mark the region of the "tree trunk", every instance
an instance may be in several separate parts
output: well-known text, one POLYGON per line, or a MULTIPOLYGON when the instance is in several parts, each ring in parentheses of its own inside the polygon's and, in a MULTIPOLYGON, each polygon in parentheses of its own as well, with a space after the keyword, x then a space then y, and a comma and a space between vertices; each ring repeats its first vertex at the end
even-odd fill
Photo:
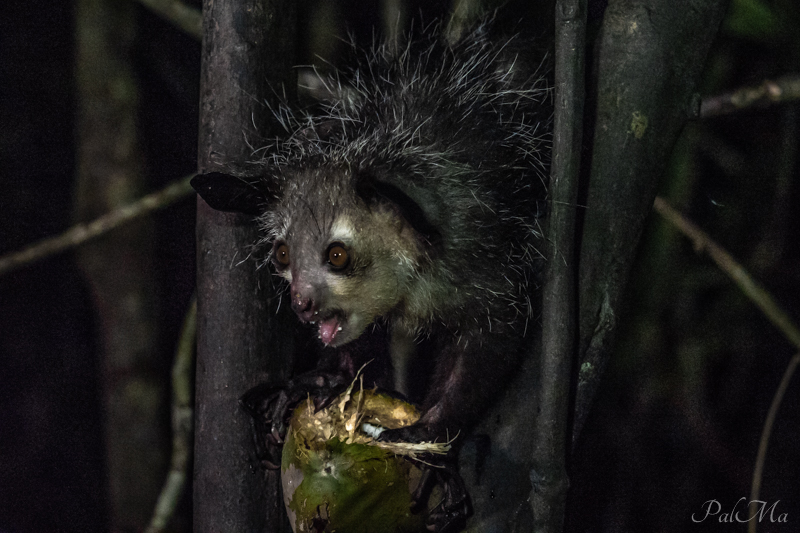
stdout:
MULTIPOLYGON (((153 257, 153 229, 150 220, 143 220, 117 230, 78 251, 79 264, 90 285, 96 306, 103 345, 102 374, 105 438, 111 512, 111 532, 140 531, 147 525, 166 470, 169 443, 167 432, 166 384, 168 363, 158 351, 157 324, 158 306, 153 257)), ((141 168, 141 155, 137 140, 138 87, 132 71, 131 51, 136 31, 135 3, 125 0, 78 0, 76 15, 76 66, 78 99, 78 164, 75 217, 81 221, 89 220, 139 198, 145 190, 141 168)))
MULTIPOLYGON (((595 48, 596 82, 588 84, 589 98, 597 107, 587 107, 587 124, 594 124, 592 135, 584 136, 593 144, 590 158, 584 160, 583 195, 576 204, 583 207, 574 242, 580 247, 577 262, 557 261, 566 276, 578 276, 578 372, 577 395, 571 434, 574 442, 583 426, 613 341, 621 301, 645 218, 650 213, 657 183, 679 132, 691 114, 694 90, 727 3, 723 0, 696 3, 688 0, 611 0, 595 48)), ((460 465, 476 509, 467 531, 485 533, 527 532, 540 527, 558 530, 564 507, 554 498, 536 503, 536 517, 529 501, 530 489, 549 481, 553 494, 564 494, 563 461, 533 464, 531 457, 556 456, 561 448, 566 456, 570 447, 559 448, 567 415, 560 410, 564 397, 548 393, 546 380, 556 379, 543 362, 553 358, 540 356, 542 343, 532 338, 532 355, 506 390, 498 392, 500 399, 461 451, 460 465), (549 419, 559 434, 546 434, 549 419), (553 419, 561 411, 564 420, 553 419)), ((559 302, 551 296, 545 303, 544 320, 552 320, 559 302)), ((564 325, 570 321, 569 302, 563 302, 564 325)), ((567 155, 559 151, 553 155, 554 162, 567 155)), ((559 274, 551 269, 549 277, 559 274)))
MULTIPOLYGON (((290 532, 284 511, 277 472, 262 469, 255 457, 249 417, 238 407, 238 398, 252 386, 265 381, 286 380, 291 362, 291 329, 276 312, 277 300, 266 268, 256 270, 256 263, 247 253, 257 239, 256 225, 244 216, 215 212, 198 198, 197 231, 198 295, 198 327, 194 493, 194 527, 196 532, 290 532)), ((205 0, 204 5, 204 29, 201 78, 201 108, 198 159, 199 172, 219 170, 244 174, 252 152, 248 144, 257 145, 259 138, 276 133, 266 130, 271 112, 265 101, 276 106, 275 94, 292 93, 297 85, 291 68, 295 63, 295 3, 291 0, 205 0)))
POLYGON ((579 332, 580 361, 573 429, 573 444, 579 435, 587 416, 603 370, 611 352, 619 319, 620 307, 645 220, 652 210, 657 184, 663 173, 677 138, 685 123, 699 111, 699 98, 694 94, 710 47, 715 38, 727 5, 727 0, 695 1, 689 0, 611 0, 605 13, 601 33, 596 43, 596 71, 594 79, 596 110, 588 192, 578 205, 585 205, 580 255, 579 292, 580 311, 579 332))

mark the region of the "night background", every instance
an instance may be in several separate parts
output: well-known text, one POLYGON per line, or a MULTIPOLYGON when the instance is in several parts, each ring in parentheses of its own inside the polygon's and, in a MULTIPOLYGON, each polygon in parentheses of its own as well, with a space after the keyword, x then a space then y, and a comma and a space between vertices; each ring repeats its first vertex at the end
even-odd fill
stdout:
MULTIPOLYGON (((0 533, 143 531, 167 469, 169 453, 169 373, 180 329, 194 289, 194 194, 135 225, 135 253, 110 254, 101 266, 71 250, 0 276, 0 533), (149 483, 148 496, 112 525, 111 501, 119 491, 109 480, 106 425, 116 414, 103 400, 117 384, 142 383, 152 429, 133 437, 124 484, 149 483), (112 283, 125 284, 131 267, 146 264, 145 295, 130 306, 146 308, 147 323, 117 343, 147 342, 148 357, 136 357, 109 370, 101 361, 109 336, 108 301, 87 281, 86 272, 99 268, 112 283)), ((744 531, 747 525, 719 523, 716 517, 695 525, 690 517, 704 514, 703 503, 717 499, 728 512, 741 497, 748 499, 759 439, 770 402, 791 359, 798 351, 706 256, 694 252, 691 242, 653 213, 643 238, 615 350, 591 415, 571 460, 567 531, 744 531)), ((726 249, 771 293, 796 324, 800 321, 800 164, 800 108, 796 99, 689 123, 678 142, 659 192, 726 249)), ((77 199, 78 95, 76 77, 75 3, 30 1, 4 4, 0 25, 0 257, 100 214, 77 199)), ((200 43, 135 2, 130 6, 129 67, 138 90, 135 139, 140 183, 130 191, 134 199, 196 171, 200 43)), ((800 73, 800 5, 794 0, 734 0, 706 64, 700 94, 705 97, 800 73)), ((786 524, 761 523, 760 531, 796 531, 800 520, 800 385, 794 376, 778 412, 766 459, 761 498, 789 517, 786 524)), ((377 1, 306 1, 301 11, 301 56, 310 64, 317 55, 334 62, 341 47, 331 35, 346 33, 332 25, 346 21, 358 41, 368 44, 383 25, 377 1)), ((404 11, 430 20, 445 13, 443 3, 406 2, 404 11)), ((191 530, 191 501, 185 494, 170 531, 191 530)), ((93 250, 102 254, 113 238, 122 228, 100 239, 93 250)), ((601 2, 593 2, 592 32, 600 25, 601 2)))

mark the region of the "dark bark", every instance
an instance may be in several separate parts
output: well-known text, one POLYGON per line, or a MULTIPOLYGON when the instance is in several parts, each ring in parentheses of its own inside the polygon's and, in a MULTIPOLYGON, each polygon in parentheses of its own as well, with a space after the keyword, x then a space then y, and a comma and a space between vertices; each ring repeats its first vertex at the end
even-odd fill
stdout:
MULTIPOLYGON (((594 121, 594 140, 584 175, 591 176, 583 198, 575 202, 573 187, 553 177, 551 228, 565 237, 571 230, 578 240, 578 260, 568 258, 570 239, 553 241, 557 251, 551 258, 544 293, 542 361, 532 355, 477 430, 478 435, 462 449, 461 466, 477 511, 468 531, 501 531, 560 530, 563 517, 563 496, 568 486, 563 464, 568 454, 569 410, 563 411, 569 376, 565 376, 566 366, 575 363, 579 370, 572 428, 573 443, 582 426, 610 351, 621 300, 644 220, 651 209, 656 184, 682 126, 696 109, 695 87, 724 10, 725 1, 696 3, 655 0, 643 2, 611 1, 597 45, 595 66, 597 81, 588 88, 596 94, 597 117, 594 121), (566 216, 576 205, 589 207, 577 213, 582 219, 573 231, 566 216), (568 283, 577 275, 578 310, 576 317, 568 283), (577 320, 578 334, 570 333, 570 320, 577 320), (575 362, 575 349, 582 358, 575 362)), ((560 141, 557 131, 553 175, 560 175, 559 165, 578 165, 566 152, 576 145, 560 141)), ((567 34, 577 28, 569 23, 561 28, 567 34)), ((575 128, 566 134, 580 139, 575 128)))
MULTIPOLYGON (((140 531, 146 526, 166 470, 168 440, 166 423, 166 368, 158 351, 156 281, 153 260, 152 222, 144 220, 120 229, 79 250, 79 263, 91 287, 96 306, 103 343, 102 379, 104 399, 104 421, 112 531, 140 531)), ((140 198, 144 188, 140 151, 137 139, 138 88, 134 75, 130 56, 136 31, 134 3, 123 0, 81 0, 76 5, 76 75, 79 100, 78 123, 78 165, 76 199, 76 219, 86 221, 140 198)))
MULTIPOLYGON (((290 365, 290 334, 275 335, 283 315, 276 315, 276 302, 267 268, 258 270, 247 252, 257 239, 255 224, 239 215, 215 212, 198 198, 197 243, 198 279, 198 328, 194 494, 194 526, 196 532, 270 532, 289 531, 280 494, 278 474, 261 469, 256 461, 248 416, 238 408, 238 398, 250 387, 260 382, 286 379, 290 365)), ((200 172, 223 170, 230 173, 245 173, 251 150, 247 143, 256 145, 260 137, 274 133, 266 129, 270 112, 264 101, 275 103, 275 94, 294 91, 296 85, 291 67, 295 64, 295 3, 291 1, 264 1, 206 0, 204 7, 204 30, 201 80, 201 107, 198 164, 200 172)))
POLYGON ((606 10, 596 52, 596 91, 597 105, 587 198, 578 202, 586 206, 579 260, 579 338, 580 360, 573 428, 573 444, 579 435, 587 416, 603 370, 610 355, 621 310, 620 305, 644 222, 651 210, 658 180, 662 175, 676 139, 687 119, 696 114, 697 102, 695 89, 727 4, 726 0, 612 0, 606 10))
POLYGON ((576 288, 575 249, 576 207, 583 124, 584 82, 584 57, 587 9, 587 0, 561 0, 556 3, 555 84, 555 115, 550 190, 550 204, 547 237, 548 250, 543 293, 543 316, 541 367, 542 380, 538 383, 540 406, 533 417, 536 435, 533 451, 531 476, 532 489, 530 497, 534 518, 533 531, 559 532, 563 530, 566 495, 569 484, 566 467, 569 434, 571 377, 575 356, 576 322, 576 288))

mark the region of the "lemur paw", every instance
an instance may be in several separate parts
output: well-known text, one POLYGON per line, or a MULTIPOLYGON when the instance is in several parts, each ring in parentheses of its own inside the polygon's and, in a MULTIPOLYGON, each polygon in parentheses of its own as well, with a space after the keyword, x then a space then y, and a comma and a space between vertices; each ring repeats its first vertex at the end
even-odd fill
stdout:
POLYGON ((250 414, 257 458, 269 469, 277 469, 281 456, 273 449, 282 447, 293 409, 303 400, 312 396, 316 410, 324 408, 339 395, 346 381, 344 377, 332 374, 318 373, 308 373, 282 384, 263 383, 250 389, 240 398, 239 402, 243 409, 250 414))

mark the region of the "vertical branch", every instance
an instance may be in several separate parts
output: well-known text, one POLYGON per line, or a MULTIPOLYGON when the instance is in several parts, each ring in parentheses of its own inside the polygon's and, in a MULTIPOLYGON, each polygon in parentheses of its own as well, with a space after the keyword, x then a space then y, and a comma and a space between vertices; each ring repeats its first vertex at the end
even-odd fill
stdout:
POLYGON ((532 486, 530 499, 534 516, 534 531, 559 532, 563 530, 566 495, 569 484, 565 467, 569 427, 569 413, 570 375, 575 353, 576 313, 575 281, 576 271, 574 259, 576 207, 582 136, 584 92, 584 59, 587 0, 559 0, 556 4, 555 85, 555 114, 553 156, 550 187, 550 209, 547 238, 550 247, 543 291, 542 378, 539 384, 540 408, 534 417, 537 434, 533 452, 533 467, 530 474, 532 486))
POLYGON ((167 527, 184 492, 191 455, 193 431, 192 380, 196 334, 196 321, 197 307, 196 298, 193 297, 183 323, 172 369, 172 453, 170 470, 160 494, 146 533, 162 533, 167 527))
POLYGON ((580 433, 613 345, 621 302, 645 219, 651 210, 657 182, 665 168, 673 146, 686 120, 698 111, 694 92, 708 52, 727 5, 725 0, 711 0, 699 3, 691 0, 610 0, 597 43, 596 78, 597 104, 591 160, 590 180, 585 204, 579 261, 579 371, 573 423, 573 444, 580 433))
MULTIPOLYGON (((97 308, 103 344, 102 375, 106 446, 112 531, 140 531, 146 526, 166 469, 168 440, 164 420, 166 413, 166 369, 157 347, 157 307, 153 261, 152 224, 143 219, 109 234, 80 250, 78 257, 80 266, 89 282, 97 308)), ((137 134, 138 88, 132 70, 131 52, 136 30, 134 4, 128 0, 78 0, 76 15, 76 68, 78 97, 78 161, 75 216, 80 221, 89 220, 138 199, 144 188, 137 134)))
MULTIPOLYGON (((258 237, 254 223, 244 216, 215 212, 198 198, 197 233, 198 293, 198 314, 194 496, 194 527, 196 532, 270 532, 289 531, 280 495, 279 477, 275 472, 262 470, 255 459, 249 419, 238 407, 238 398, 249 388, 260 382, 286 379, 290 361, 287 334, 276 335, 279 330, 268 269, 258 269, 247 253, 258 237)), ((294 76, 296 3, 291 0, 205 0, 204 5, 204 28, 201 77, 201 107, 198 162, 200 172, 221 171, 244 174, 252 152, 248 144, 257 145, 260 137, 275 134, 266 129, 279 93, 291 96, 297 88, 294 76)))

